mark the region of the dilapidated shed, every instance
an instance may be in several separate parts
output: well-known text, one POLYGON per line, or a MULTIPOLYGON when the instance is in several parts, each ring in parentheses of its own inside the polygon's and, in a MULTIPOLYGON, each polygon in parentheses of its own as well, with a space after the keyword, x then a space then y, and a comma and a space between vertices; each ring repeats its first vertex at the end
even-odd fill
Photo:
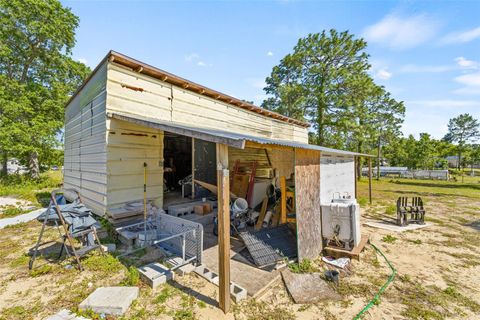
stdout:
MULTIPOLYGON (((67 104, 65 112, 65 141, 64 186, 79 190, 84 202, 98 215, 105 216, 127 203, 142 200, 145 168, 146 163, 147 199, 161 207, 187 195, 192 198, 204 196, 201 188, 196 188, 194 183, 180 194, 176 192, 178 181, 190 175, 193 179, 219 186, 218 216, 230 210, 221 198, 222 188, 229 188, 228 175, 239 170, 238 164, 242 162, 255 162, 258 176, 279 182, 279 177, 286 177, 295 187, 296 234, 299 258, 317 257, 322 249, 320 204, 330 202, 337 195, 355 196, 355 159, 360 154, 308 144, 308 125, 303 122, 266 110, 174 75, 111 50, 67 104)), ((220 235, 226 231, 220 226, 220 235)), ((222 226, 228 229, 228 222, 222 226)))

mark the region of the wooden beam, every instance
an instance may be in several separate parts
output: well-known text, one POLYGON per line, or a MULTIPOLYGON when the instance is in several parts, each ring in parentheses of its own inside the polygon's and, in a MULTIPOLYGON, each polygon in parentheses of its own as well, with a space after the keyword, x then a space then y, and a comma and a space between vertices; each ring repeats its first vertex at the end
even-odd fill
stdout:
POLYGON ((286 192, 286 177, 281 175, 280 180, 281 199, 280 214, 280 224, 285 224, 287 221, 287 217, 286 192))
POLYGON ((372 164, 371 157, 368 158, 369 174, 369 203, 372 204, 372 164))
POLYGON ((266 214, 268 202, 268 198, 266 195, 265 198, 263 200, 260 212, 259 217, 255 226, 255 230, 260 230, 262 226, 263 222, 264 219, 266 214))
POLYGON ((230 202, 229 181, 228 158, 228 146, 223 144, 216 144, 217 164, 218 214, 218 233, 219 255, 219 307, 227 314, 230 310, 230 202))

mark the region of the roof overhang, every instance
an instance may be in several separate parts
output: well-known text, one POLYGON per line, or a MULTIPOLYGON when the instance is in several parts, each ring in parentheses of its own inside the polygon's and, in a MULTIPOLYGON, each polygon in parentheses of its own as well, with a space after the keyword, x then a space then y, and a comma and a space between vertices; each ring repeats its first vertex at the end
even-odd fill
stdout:
POLYGON ((224 144, 236 148, 243 149, 250 143, 254 143, 257 145, 272 146, 313 150, 324 153, 347 156, 353 156, 372 157, 371 155, 341 150, 303 143, 299 142, 266 138, 230 132, 215 129, 194 127, 185 124, 144 117, 139 115, 116 112, 108 112, 107 117, 114 119, 125 121, 139 125, 194 138, 216 143, 224 144))

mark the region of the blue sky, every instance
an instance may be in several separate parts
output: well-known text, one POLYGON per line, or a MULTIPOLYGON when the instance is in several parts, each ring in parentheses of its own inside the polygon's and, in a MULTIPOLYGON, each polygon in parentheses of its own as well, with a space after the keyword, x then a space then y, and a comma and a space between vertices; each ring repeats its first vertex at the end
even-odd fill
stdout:
POLYGON ((327 29, 347 30, 367 40, 373 75, 377 83, 384 85, 396 99, 405 102, 407 112, 402 131, 406 134, 427 132, 440 139, 446 132, 448 119, 466 111, 480 120, 480 1, 400 1, 358 1, 354 2, 332 1, 216 1, 212 2, 194 1, 61 1, 81 18, 77 33, 77 43, 73 52, 74 58, 82 61, 93 67, 112 49, 180 76, 242 99, 253 100, 258 105, 265 97, 263 89, 265 78, 282 57, 291 52, 299 37, 327 29))

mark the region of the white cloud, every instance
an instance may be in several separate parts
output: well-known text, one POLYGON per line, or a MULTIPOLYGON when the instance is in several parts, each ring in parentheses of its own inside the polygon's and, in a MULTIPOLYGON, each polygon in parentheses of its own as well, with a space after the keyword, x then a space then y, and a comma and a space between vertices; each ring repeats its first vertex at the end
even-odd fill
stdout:
POLYGON ((463 69, 477 69, 479 65, 479 64, 477 61, 469 60, 463 57, 458 57, 454 59, 458 66, 463 69))
POLYGON ((452 91, 453 93, 461 95, 480 95, 480 87, 466 86, 452 91))
POLYGON ((375 74, 376 77, 382 80, 387 80, 391 78, 393 74, 385 69, 379 69, 375 74))
MULTIPOLYGON (((463 95, 476 95, 480 94, 480 72, 473 72, 475 73, 470 73, 455 77, 454 81, 463 85, 464 86, 460 88, 453 91, 452 92, 456 94, 463 95)), ((478 62, 477 65, 478 67, 478 62)))
POLYGON ((473 29, 459 32, 453 32, 448 34, 444 37, 441 39, 440 43, 443 44, 465 43, 472 41, 476 39, 480 39, 480 27, 478 27, 473 29))
POLYGON ((275 54, 271 51, 268 51, 267 54, 267 56, 272 56, 275 54))
POLYGON ((404 17, 396 14, 389 14, 375 24, 365 28, 363 34, 367 41, 382 44, 394 49, 408 49, 419 45, 431 39, 436 33, 440 24, 433 19, 423 14, 408 17, 404 17))
POLYGON ((463 84, 467 86, 471 86, 480 87, 480 72, 476 72, 478 73, 474 73, 466 74, 456 77, 454 80, 459 83, 463 84))
POLYGON ((86 65, 88 65, 88 63, 87 59, 83 58, 82 56, 81 58, 77 58, 77 61, 86 65))
POLYGON ((209 64, 202 60, 199 54, 195 53, 191 53, 184 56, 185 60, 185 61, 189 63, 193 63, 200 67, 210 67, 214 65, 210 64, 209 64))

